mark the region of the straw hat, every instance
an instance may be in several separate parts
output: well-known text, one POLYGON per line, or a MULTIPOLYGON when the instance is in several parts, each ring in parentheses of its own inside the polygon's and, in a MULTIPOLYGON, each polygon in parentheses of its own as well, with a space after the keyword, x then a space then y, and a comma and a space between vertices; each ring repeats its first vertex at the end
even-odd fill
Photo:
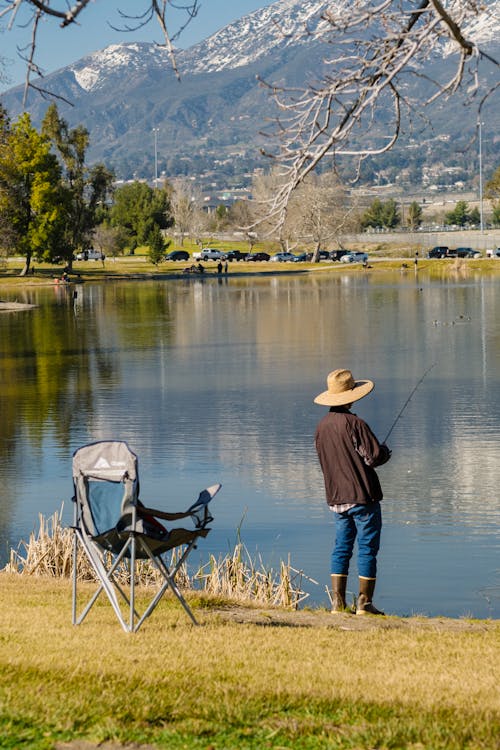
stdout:
POLYGON ((337 369, 328 374, 327 381, 327 390, 319 394, 314 400, 315 403, 323 405, 336 406, 344 405, 352 403, 362 398, 372 391, 374 387, 374 383, 369 380, 359 380, 355 381, 350 370, 342 369, 337 369))

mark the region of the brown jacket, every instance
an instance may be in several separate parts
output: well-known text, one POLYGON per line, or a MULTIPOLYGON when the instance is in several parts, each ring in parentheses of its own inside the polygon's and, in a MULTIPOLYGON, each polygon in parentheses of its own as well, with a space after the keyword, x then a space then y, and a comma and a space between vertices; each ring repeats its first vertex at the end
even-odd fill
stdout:
POLYGON ((331 505, 350 503, 363 504, 382 500, 383 495, 379 480, 374 468, 388 461, 391 453, 387 446, 381 445, 367 424, 361 419, 344 407, 331 407, 330 411, 319 423, 316 430, 315 441, 317 451, 324 477, 327 503, 331 505))

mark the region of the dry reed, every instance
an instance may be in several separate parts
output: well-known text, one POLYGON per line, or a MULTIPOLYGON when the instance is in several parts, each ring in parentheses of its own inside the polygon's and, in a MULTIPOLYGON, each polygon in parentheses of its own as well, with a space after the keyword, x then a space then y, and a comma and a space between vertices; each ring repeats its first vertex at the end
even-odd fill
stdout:
MULTIPOLYGON (((212 596, 217 596, 233 600, 277 606, 295 609, 310 595, 302 590, 303 580, 317 583, 292 566, 289 558, 287 562, 280 561, 279 570, 265 567, 261 559, 257 562, 252 559, 244 544, 239 541, 231 552, 217 558, 211 554, 208 563, 202 565, 192 574, 185 563, 181 565, 176 576, 176 581, 180 588, 187 590, 200 590, 212 596)), ((74 542, 73 529, 62 525, 62 509, 48 518, 39 513, 39 530, 31 533, 28 542, 22 540, 17 549, 11 549, 9 563, 4 567, 5 572, 31 576, 43 576, 68 578, 72 575, 74 542)), ((163 580, 155 566, 148 560, 137 560, 136 565, 136 583, 143 586, 159 586, 163 580)), ((94 571, 82 549, 78 545, 77 564, 77 577, 79 581, 97 580, 94 571)), ((125 583, 130 580, 130 571, 126 559, 118 567, 115 574, 120 582, 125 583)), ((179 558, 181 548, 172 551, 168 567, 174 566, 179 558)), ((104 552, 104 556, 109 563, 110 553, 104 552)))

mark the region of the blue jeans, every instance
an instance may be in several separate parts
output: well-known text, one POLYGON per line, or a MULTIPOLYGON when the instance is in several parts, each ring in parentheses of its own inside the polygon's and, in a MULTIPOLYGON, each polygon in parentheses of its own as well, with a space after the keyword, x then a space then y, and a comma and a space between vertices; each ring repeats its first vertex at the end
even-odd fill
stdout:
POLYGON ((356 537, 358 542, 358 575, 367 578, 376 578, 377 564, 376 557, 379 549, 382 525, 380 502, 375 502, 368 505, 358 505, 342 513, 335 513, 336 538, 331 560, 331 574, 347 575, 349 570, 349 563, 352 556, 356 537))

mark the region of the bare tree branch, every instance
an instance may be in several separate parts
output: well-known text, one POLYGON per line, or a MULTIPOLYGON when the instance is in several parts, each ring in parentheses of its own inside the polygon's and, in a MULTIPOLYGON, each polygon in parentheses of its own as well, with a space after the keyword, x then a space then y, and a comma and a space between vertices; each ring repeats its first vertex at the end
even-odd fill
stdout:
MULTIPOLYGON (((31 26, 32 34, 27 53, 20 52, 21 56, 27 63, 23 107, 25 104, 29 88, 41 91, 40 87, 32 83, 33 76, 43 77, 43 73, 36 61, 37 35, 41 18, 57 19, 63 29, 77 22, 83 12, 90 5, 90 0, 77 0, 70 7, 67 0, 0 0, 0 14, 0 18, 4 17, 8 18, 8 29, 12 29, 22 8, 32 13, 26 25, 31 26)), ((133 32, 155 20, 160 28, 164 42, 159 46, 167 48, 173 70, 179 80, 180 76, 177 67, 173 42, 197 14, 199 7, 199 0, 186 0, 179 2, 172 0, 142 0, 144 10, 133 16, 119 11, 121 18, 133 23, 125 23, 125 28, 119 29, 111 24, 112 29, 133 32), (174 12, 185 19, 174 34, 170 32, 170 26, 174 12)), ((45 94, 50 94, 43 88, 45 94)))
POLYGON ((266 153, 279 166, 282 186, 269 203, 269 214, 274 217, 276 231, 284 223, 291 194, 327 156, 331 156, 334 170, 339 156, 356 156, 358 160, 390 150, 399 138, 404 123, 411 123, 415 115, 420 116, 423 108, 440 98, 446 98, 456 93, 466 82, 470 84, 467 92, 470 99, 480 90, 479 61, 486 61, 498 68, 499 63, 481 50, 473 40, 467 37, 467 29, 486 7, 475 0, 393 0, 337 0, 322 16, 322 22, 313 33, 318 41, 331 43, 334 54, 325 60, 319 81, 300 89, 284 89, 267 84, 280 112, 269 135, 276 147, 266 153), (432 82, 423 97, 411 99, 411 83, 421 77, 424 62, 445 52, 457 58, 450 80, 432 82))

